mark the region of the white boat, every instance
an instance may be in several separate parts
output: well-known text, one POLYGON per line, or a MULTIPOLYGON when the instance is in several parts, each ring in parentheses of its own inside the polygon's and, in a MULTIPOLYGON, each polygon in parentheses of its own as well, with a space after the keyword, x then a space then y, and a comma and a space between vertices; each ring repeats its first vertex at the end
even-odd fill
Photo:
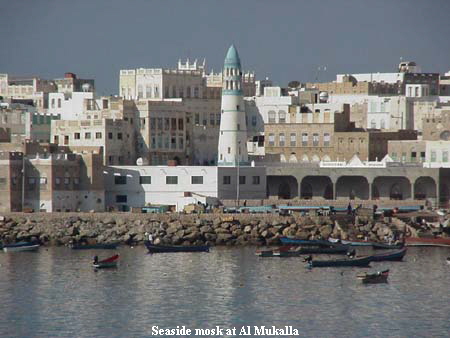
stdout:
POLYGON ((6 252, 12 252, 31 251, 36 251, 39 247, 40 245, 35 243, 25 242, 14 243, 16 244, 4 245, 3 247, 3 251, 6 252))

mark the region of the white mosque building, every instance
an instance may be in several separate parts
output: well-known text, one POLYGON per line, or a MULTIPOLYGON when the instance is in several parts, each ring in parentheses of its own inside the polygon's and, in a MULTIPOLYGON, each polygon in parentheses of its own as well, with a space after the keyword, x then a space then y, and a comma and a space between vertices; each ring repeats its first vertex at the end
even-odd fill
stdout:
POLYGON ((221 200, 233 200, 237 202, 249 199, 264 199, 266 195, 266 167, 256 167, 249 164, 247 150, 247 134, 243 95, 241 62, 236 48, 232 45, 228 50, 224 64, 222 90, 221 117, 218 150, 218 166, 110 166, 105 169, 106 207, 125 211, 133 207, 142 207, 152 204, 170 205, 177 211, 181 211, 187 204, 198 203, 219 204, 221 200))

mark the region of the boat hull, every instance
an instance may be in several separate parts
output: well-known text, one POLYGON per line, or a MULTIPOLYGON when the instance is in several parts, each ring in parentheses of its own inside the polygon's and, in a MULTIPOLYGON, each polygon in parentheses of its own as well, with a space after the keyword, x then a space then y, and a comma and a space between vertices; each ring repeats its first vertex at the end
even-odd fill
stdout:
POLYGON ((392 252, 388 252, 371 256, 371 261, 375 262, 384 261, 401 261, 406 254, 407 250, 406 248, 400 250, 392 252))
POLYGON ((117 268, 117 262, 109 262, 105 263, 99 263, 95 264, 94 262, 93 266, 94 268, 98 269, 113 268, 117 268))
POLYGON ((21 246, 4 246, 3 249, 4 252, 16 252, 33 251, 37 251, 40 245, 38 244, 33 244, 35 245, 21 246))
POLYGON ((369 265, 371 261, 371 257, 370 256, 366 256, 364 257, 357 258, 351 259, 333 260, 325 261, 319 261, 313 260, 309 263, 311 267, 341 267, 356 266, 358 267, 369 266, 369 265))
POLYGON ((341 243, 345 245, 358 246, 373 246, 374 243, 370 242, 363 242, 355 241, 341 240, 341 243))
POLYGON ((257 251, 256 254, 261 257, 297 257, 302 255, 315 254, 345 254, 349 251, 347 246, 341 246, 343 247, 319 248, 306 247, 292 250, 267 250, 257 251))
POLYGON ((74 250, 80 250, 99 249, 115 249, 117 248, 119 244, 117 243, 110 243, 106 244, 102 244, 84 245, 73 245, 70 247, 74 250))
POLYGON ((389 274, 389 269, 384 271, 372 274, 367 274, 367 273, 361 276, 358 276, 361 280, 363 284, 370 284, 387 283, 389 274))
POLYGON ((178 246, 162 245, 158 245, 150 244, 148 241, 144 242, 144 243, 150 253, 164 253, 185 252, 209 252, 209 246, 178 246))
POLYGON ((407 237, 405 241, 406 245, 409 246, 431 246, 446 247, 450 247, 450 238, 427 238, 411 237, 407 237))
POLYGON ((330 242, 326 240, 307 240, 294 238, 284 237, 280 237, 280 240, 283 245, 298 245, 321 246, 325 246, 327 247, 332 246, 337 244, 330 242))
POLYGON ((404 245, 403 243, 399 244, 390 244, 392 245, 385 243, 373 243, 372 245, 373 249, 377 250, 392 249, 401 249, 405 246, 404 245))

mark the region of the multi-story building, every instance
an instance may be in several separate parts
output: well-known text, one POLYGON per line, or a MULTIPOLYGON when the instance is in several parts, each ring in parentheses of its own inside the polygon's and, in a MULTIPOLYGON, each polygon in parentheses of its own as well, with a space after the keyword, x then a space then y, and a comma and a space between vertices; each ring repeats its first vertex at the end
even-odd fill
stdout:
POLYGON ((68 72, 64 74, 64 78, 58 79, 53 80, 57 88, 57 92, 66 94, 76 92, 88 91, 95 92, 95 81, 92 79, 79 79, 76 74, 68 72))
POLYGON ((104 165, 130 165, 136 163, 136 136, 135 129, 130 120, 114 119, 103 118, 92 120, 88 119, 82 120, 67 120, 53 121, 51 129, 51 138, 52 142, 58 145, 71 147, 101 147, 103 154, 103 161, 104 165))

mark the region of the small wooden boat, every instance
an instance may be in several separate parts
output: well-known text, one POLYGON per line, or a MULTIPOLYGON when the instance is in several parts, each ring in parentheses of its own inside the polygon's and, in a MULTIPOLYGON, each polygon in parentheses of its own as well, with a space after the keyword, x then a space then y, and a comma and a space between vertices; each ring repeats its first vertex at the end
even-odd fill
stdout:
POLYGON ((381 243, 372 243, 372 245, 373 249, 377 250, 382 249, 401 249, 404 247, 404 243, 395 244, 381 243))
POLYGON ((39 247, 40 245, 36 243, 28 242, 20 242, 13 244, 3 245, 3 251, 6 252, 13 252, 32 251, 36 251, 39 247))
POLYGON ((280 240, 283 245, 301 245, 320 246, 324 246, 329 247, 335 245, 335 244, 326 240, 307 240, 295 238, 287 237, 280 237, 280 240))
POLYGON ((407 248, 403 248, 403 249, 395 251, 391 251, 378 254, 370 256, 372 261, 376 262, 381 261, 401 261, 406 254, 407 250, 407 248))
POLYGON ((389 275, 389 270, 384 270, 384 271, 368 274, 367 273, 360 275, 357 276, 358 279, 361 279, 362 283, 367 284, 386 283, 389 275))
POLYGON ((450 257, 447 257, 446 261, 448 262, 446 263, 450 265, 450 257))
POLYGON ((144 243, 150 253, 160 253, 181 252, 209 252, 209 246, 205 245, 199 246, 193 246, 171 245, 157 245, 153 244, 148 241, 145 241, 144 243))
POLYGON ((89 245, 87 244, 74 244, 70 247, 74 250, 79 250, 98 249, 115 249, 118 247, 119 243, 98 243, 96 244, 89 245))
POLYGON ((373 244, 373 242, 359 241, 353 241, 345 240, 341 240, 341 243, 345 245, 358 246, 372 246, 373 244))
POLYGON ((360 257, 346 259, 328 260, 314 260, 312 259, 308 261, 310 267, 342 267, 355 266, 360 267, 369 266, 369 265, 371 261, 371 257, 369 256, 364 256, 360 257))
POLYGON ((450 238, 446 238, 440 237, 434 238, 408 237, 405 240, 406 245, 409 246, 431 246, 446 247, 450 247, 450 238))
POLYGON ((260 250, 256 251, 256 255, 263 257, 296 257, 307 254, 346 254, 348 250, 348 246, 321 247, 298 247, 284 246, 277 249, 271 250, 260 250))
POLYGON ((93 264, 93 267, 97 269, 110 268, 116 268, 119 259, 119 255, 117 254, 115 255, 110 257, 100 261, 99 262, 97 256, 95 256, 93 264))

